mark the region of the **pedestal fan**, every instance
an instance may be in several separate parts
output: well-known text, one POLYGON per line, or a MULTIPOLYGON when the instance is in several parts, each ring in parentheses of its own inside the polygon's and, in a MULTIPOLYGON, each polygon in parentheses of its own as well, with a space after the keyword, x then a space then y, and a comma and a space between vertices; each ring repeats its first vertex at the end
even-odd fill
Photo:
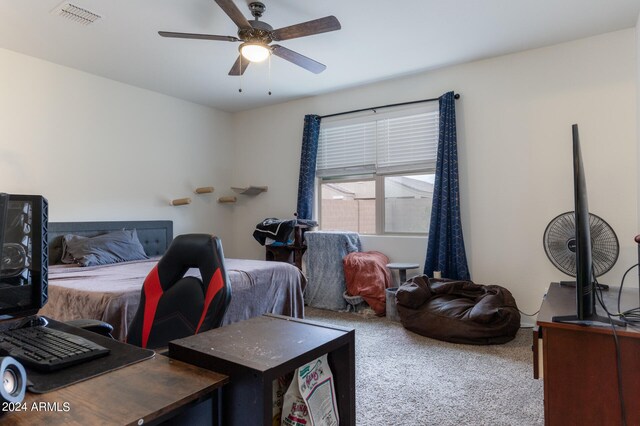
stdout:
MULTIPOLYGON (((552 264, 564 273, 572 277, 576 277, 576 264, 575 215, 572 211, 563 213, 551 220, 544 232, 543 244, 546 253, 552 264)), ((592 248, 592 262, 594 279, 610 271, 616 262, 619 254, 619 244, 616 234, 608 223, 598 216, 590 213, 589 220, 592 248)), ((575 285, 575 282, 561 280, 560 285, 575 285)), ((600 285, 602 289, 607 289, 607 285, 600 285)))

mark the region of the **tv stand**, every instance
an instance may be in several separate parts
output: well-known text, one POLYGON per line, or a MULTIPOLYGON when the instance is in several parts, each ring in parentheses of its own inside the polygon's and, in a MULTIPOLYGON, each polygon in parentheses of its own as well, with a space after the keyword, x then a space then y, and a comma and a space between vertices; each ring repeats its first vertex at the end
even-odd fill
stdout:
MULTIPOLYGON (((588 424, 622 424, 617 369, 621 369, 623 396, 625 405, 627 425, 640 425, 640 327, 615 328, 619 343, 621 364, 617 363, 616 347, 611 326, 587 326, 570 322, 556 322, 554 318, 566 316, 576 311, 575 290, 552 283, 542 304, 534 333, 534 378, 544 378, 544 412, 546 425, 588 424)), ((638 290, 623 290, 622 309, 628 309, 637 306, 638 290)), ((608 309, 616 309, 617 290, 602 295, 608 309)))

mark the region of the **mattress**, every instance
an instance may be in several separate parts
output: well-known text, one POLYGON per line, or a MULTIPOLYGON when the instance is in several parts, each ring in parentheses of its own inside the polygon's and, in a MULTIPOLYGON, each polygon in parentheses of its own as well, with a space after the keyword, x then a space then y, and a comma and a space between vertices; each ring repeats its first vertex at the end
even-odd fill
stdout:
MULTIPOLYGON (((110 323, 114 328, 114 338, 125 341, 128 329, 138 307, 143 280, 160 258, 153 259, 89 267, 82 267, 75 265, 52 265, 49 269, 49 298, 47 303, 38 314, 60 321, 66 321, 74 319, 97 319, 110 323)), ((304 306, 303 293, 306 281, 299 269, 289 263, 226 258, 225 263, 232 291, 231 301, 223 321, 223 325, 232 323, 267 313, 272 313, 290 316, 297 318, 304 318, 304 306)), ((198 276, 200 271, 191 268, 186 275, 198 276)))

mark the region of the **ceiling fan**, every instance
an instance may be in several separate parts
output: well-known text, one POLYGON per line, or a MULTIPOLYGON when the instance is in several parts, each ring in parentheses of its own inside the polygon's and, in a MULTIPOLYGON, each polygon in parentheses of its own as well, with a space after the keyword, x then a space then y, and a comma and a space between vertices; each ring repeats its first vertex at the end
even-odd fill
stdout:
POLYGON ((260 2, 249 2, 249 8, 255 20, 248 21, 232 1, 234 0, 214 0, 238 27, 238 37, 228 36, 159 31, 159 35, 163 37, 210 40, 237 42, 243 42, 239 47, 240 54, 231 69, 229 75, 238 76, 244 73, 250 62, 261 62, 268 58, 271 53, 279 57, 317 74, 325 70, 326 66, 312 59, 277 44, 269 44, 273 41, 280 41, 333 31, 341 29, 341 25, 335 16, 329 16, 281 28, 275 30, 267 23, 259 20, 265 10, 265 5, 260 2))

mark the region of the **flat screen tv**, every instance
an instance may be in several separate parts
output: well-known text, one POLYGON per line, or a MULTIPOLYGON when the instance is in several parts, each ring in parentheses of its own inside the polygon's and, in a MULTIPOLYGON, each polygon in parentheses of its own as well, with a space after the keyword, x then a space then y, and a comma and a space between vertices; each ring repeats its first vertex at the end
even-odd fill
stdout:
POLYGON ((584 325, 609 325, 613 323, 624 326, 624 323, 612 320, 607 317, 600 316, 596 313, 595 302, 595 286, 592 263, 592 249, 590 229, 588 201, 585 176, 577 124, 572 124, 573 150, 573 175, 575 218, 576 227, 575 232, 576 277, 576 315, 556 316, 551 319, 555 322, 566 322, 584 325))
POLYGON ((13 317, 24 317, 35 314, 46 303, 48 295, 47 288, 48 267, 47 218, 48 203, 44 197, 37 195, 17 195, 0 193, 0 319, 5 319, 13 317))

